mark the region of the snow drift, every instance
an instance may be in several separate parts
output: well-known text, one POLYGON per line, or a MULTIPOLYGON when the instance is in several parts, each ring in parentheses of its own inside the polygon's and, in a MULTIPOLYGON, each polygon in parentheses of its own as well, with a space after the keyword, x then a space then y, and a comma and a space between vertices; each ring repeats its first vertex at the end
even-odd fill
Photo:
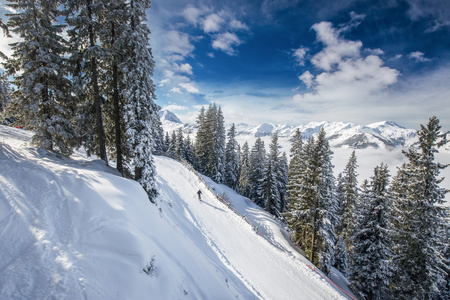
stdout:
POLYGON ((284 237, 283 228, 267 214, 247 200, 222 185, 213 185, 214 190, 223 195, 239 210, 253 220, 265 237, 256 234, 252 227, 215 198, 214 194, 206 190, 203 182, 185 166, 168 158, 155 157, 158 174, 157 182, 160 195, 155 206, 149 202, 145 193, 137 183, 118 176, 115 170, 104 165, 101 161, 88 159, 79 153, 68 159, 29 145, 30 133, 0 125, 0 299, 266 299, 340 299, 343 295, 307 266, 308 261, 295 252, 284 237), (203 189, 203 202, 197 200, 197 189, 203 189))

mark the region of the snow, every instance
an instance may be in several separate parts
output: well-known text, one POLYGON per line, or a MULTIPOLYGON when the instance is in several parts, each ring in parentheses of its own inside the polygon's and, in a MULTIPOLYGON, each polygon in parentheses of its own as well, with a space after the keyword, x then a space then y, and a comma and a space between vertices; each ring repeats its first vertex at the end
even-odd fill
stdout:
POLYGON ((69 159, 30 145, 31 134, 27 131, 0 126, 0 266, 0 299, 145 299, 149 297, 156 299, 344 299, 344 294, 307 266, 309 262, 295 251, 285 237, 287 233, 279 223, 252 203, 224 186, 213 184, 208 178, 204 179, 219 195, 224 195, 233 206, 259 227, 260 235, 243 219, 217 200, 200 179, 185 166, 168 158, 155 157, 159 195, 154 206, 149 202, 146 193, 136 182, 120 177, 114 169, 104 165, 101 160, 88 159, 79 151, 69 159), (197 199, 198 188, 203 191, 202 202, 197 199), (152 271, 148 275, 143 269, 152 271))

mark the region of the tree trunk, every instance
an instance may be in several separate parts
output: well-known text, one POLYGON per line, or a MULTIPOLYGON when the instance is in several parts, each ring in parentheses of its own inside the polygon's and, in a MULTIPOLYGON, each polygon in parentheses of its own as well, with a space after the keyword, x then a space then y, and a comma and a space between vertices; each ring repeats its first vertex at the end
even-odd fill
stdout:
MULTIPOLYGON (((117 169, 122 176, 123 174, 123 166, 122 147, 121 135, 122 136, 120 125, 120 106, 119 99, 118 76, 118 69, 116 59, 114 56, 113 69, 113 94, 114 116, 115 131, 116 145, 116 155, 117 169)), ((114 44, 115 35, 115 31, 114 24, 112 24, 112 44, 114 44)))

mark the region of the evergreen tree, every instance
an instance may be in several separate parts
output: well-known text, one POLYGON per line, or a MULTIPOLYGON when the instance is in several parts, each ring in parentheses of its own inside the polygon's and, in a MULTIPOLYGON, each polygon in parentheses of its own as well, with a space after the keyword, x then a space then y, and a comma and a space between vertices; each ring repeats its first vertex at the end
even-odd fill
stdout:
POLYGON ((20 121, 22 125, 34 130, 33 143, 46 149, 57 151, 66 155, 70 154, 74 145, 74 131, 70 121, 73 107, 73 100, 70 89, 70 83, 66 70, 64 56, 67 52, 67 46, 62 36, 64 25, 60 25, 57 20, 62 14, 60 9, 61 1, 44 1, 30 0, 24 1, 10 0, 8 6, 17 12, 9 14, 8 26, 12 32, 20 36, 22 40, 12 44, 12 58, 7 61, 6 68, 11 75, 15 73, 14 84, 17 88, 11 95, 11 110, 20 121))
POLYGON ((303 207, 301 201, 301 190, 305 161, 302 136, 299 129, 297 129, 291 141, 290 157, 291 157, 289 165, 288 174, 289 181, 287 187, 288 200, 287 211, 285 214, 289 226, 293 232, 293 238, 294 242, 304 249, 303 241, 305 240, 306 230, 305 221, 302 215, 303 207))
POLYGON ((351 242, 351 238, 352 232, 354 225, 354 219, 353 212, 355 208, 357 200, 358 194, 358 186, 356 168, 358 167, 357 163, 357 159, 354 151, 353 151, 345 168, 343 172, 343 176, 339 182, 339 187, 338 191, 340 192, 338 197, 339 209, 338 213, 340 220, 340 224, 337 229, 338 235, 343 234, 347 250, 351 251, 352 247, 351 242))
POLYGON ((334 263, 334 247, 336 238, 334 228, 338 220, 336 215, 337 207, 335 194, 334 179, 332 172, 333 165, 331 163, 332 153, 329 147, 325 132, 322 127, 316 142, 312 136, 303 148, 304 165, 302 166, 303 170, 299 173, 296 182, 291 188, 295 193, 289 197, 298 196, 292 199, 289 205, 289 210, 288 219, 294 224, 295 236, 295 241, 306 253, 313 264, 317 264, 325 273, 329 273, 329 269, 334 263), (295 192, 297 188, 299 192, 295 192))
POLYGON ((261 197, 264 199, 266 211, 276 216, 281 212, 282 208, 282 201, 280 193, 280 182, 278 181, 279 177, 279 171, 280 149, 281 147, 278 143, 278 135, 275 133, 272 138, 271 144, 269 146, 269 150, 263 175, 261 188, 260 193, 261 197))
POLYGON ((395 261, 398 268, 396 276, 396 287, 397 297, 401 299, 442 299, 442 292, 445 288, 449 265, 441 254, 445 247, 446 239, 443 228, 448 228, 446 211, 443 206, 445 194, 449 191, 438 186, 444 180, 439 178, 440 171, 448 166, 435 162, 434 157, 440 147, 448 143, 447 134, 440 131, 441 127, 437 118, 432 116, 426 126, 421 125, 421 129, 417 132, 419 139, 418 149, 411 148, 408 152, 404 152, 408 159, 408 163, 398 172, 403 172, 396 183, 395 193, 400 196, 394 203, 396 224, 400 226, 398 231, 395 261), (406 182, 401 182, 402 178, 407 179, 406 182))
POLYGON ((213 167, 212 179, 218 183, 225 183, 225 154, 226 136, 225 132, 224 119, 221 108, 220 106, 217 110, 215 123, 214 124, 214 133, 213 137, 214 145, 214 149, 213 153, 215 154, 215 159, 211 162, 213 167))
POLYGON ((251 185, 250 180, 250 158, 249 147, 247 142, 245 142, 242 148, 242 152, 240 156, 240 162, 239 189, 239 193, 244 196, 246 197, 250 197, 250 189, 251 185))
POLYGON ((236 190, 238 189, 239 177, 239 157, 238 148, 239 146, 236 140, 235 126, 233 123, 227 134, 228 140, 226 144, 225 153, 225 184, 230 187, 236 190))
POLYGON ((176 144, 177 140, 176 133, 177 132, 173 131, 171 136, 168 149, 168 153, 175 156, 176 154, 176 144))
POLYGON ((154 63, 151 49, 149 46, 149 37, 150 31, 147 25, 146 10, 150 8, 150 0, 130 0, 128 8, 128 14, 129 25, 124 32, 125 39, 124 43, 128 46, 124 58, 119 66, 123 79, 124 86, 122 87, 121 94, 124 100, 123 112, 124 116, 125 132, 127 153, 129 153, 134 165, 134 178, 141 184, 148 195, 150 200, 153 201, 157 194, 154 177, 156 173, 153 161, 152 153, 161 139, 162 133, 159 112, 160 108, 154 101, 156 100, 155 87, 152 79, 154 67, 154 63))
POLYGON ((185 159, 184 139, 183 133, 181 128, 179 128, 175 136, 175 155, 184 159, 185 159))
POLYGON ((394 272, 394 268, 391 260, 392 254, 392 229, 390 208, 392 200, 388 187, 389 177, 389 172, 385 164, 381 164, 380 166, 376 167, 368 190, 363 196, 362 201, 363 205, 358 212, 356 220, 357 224, 352 238, 354 247, 353 255, 352 278, 352 282, 364 298, 371 299, 390 299, 392 296, 390 289, 391 280, 394 272))
POLYGON ((334 265, 336 269, 340 271, 342 275, 346 277, 348 276, 349 262, 347 251, 345 244, 344 237, 343 235, 339 235, 339 236, 336 243, 335 250, 335 263, 334 265))
POLYGON ((191 140, 189 135, 185 138, 184 142, 185 156, 186 161, 194 167, 196 166, 196 162, 194 148, 191 140))
POLYGON ((258 137, 254 145, 251 150, 250 155, 250 170, 249 174, 250 184, 250 199, 258 205, 263 208, 265 208, 264 198, 262 198, 260 192, 263 178, 264 174, 264 169, 266 157, 266 152, 264 142, 258 137))
POLYGON ((105 69, 103 63, 109 55, 108 50, 101 46, 99 39, 99 33, 103 30, 105 30, 103 21, 105 10, 105 3, 101 1, 91 0, 84 0, 80 1, 70 0, 63 2, 67 9, 67 21, 70 28, 68 31, 70 47, 70 55, 69 59, 71 68, 73 92, 76 97, 78 102, 76 114, 77 118, 77 134, 80 138, 80 144, 84 146, 88 155, 94 154, 98 156, 107 163, 106 138, 104 124, 103 107, 104 95, 101 94, 101 87, 100 78, 104 76, 105 69))
POLYGON ((206 115, 204 107, 202 107, 197 118, 197 132, 195 141, 195 145, 196 157, 198 165, 198 171, 201 173, 206 174, 207 169, 208 155, 208 150, 209 131, 205 123, 206 121, 206 115))

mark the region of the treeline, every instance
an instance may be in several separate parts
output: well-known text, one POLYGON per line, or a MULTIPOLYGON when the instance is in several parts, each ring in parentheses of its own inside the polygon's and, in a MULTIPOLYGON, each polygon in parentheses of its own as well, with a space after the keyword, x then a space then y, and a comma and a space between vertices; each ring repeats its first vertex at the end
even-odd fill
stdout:
POLYGON ((170 153, 184 158, 198 170, 218 182, 225 184, 250 199, 270 213, 286 222, 292 233, 292 241, 304 251, 305 256, 327 274, 334 267, 350 280, 352 288, 361 299, 450 299, 450 232, 448 207, 444 206, 444 196, 449 191, 438 186, 444 180, 439 178, 440 171, 448 166, 435 162, 434 157, 439 148, 447 144, 447 133, 443 133, 436 117, 430 118, 429 122, 418 131, 419 141, 418 146, 405 152, 408 162, 403 165, 391 179, 387 165, 382 163, 374 169, 372 177, 359 185, 355 151, 351 155, 345 168, 336 178, 333 173, 332 153, 323 127, 316 137, 303 141, 301 133, 298 129, 291 140, 290 161, 288 165, 285 153, 280 153, 277 134, 273 136, 267 153, 263 142, 259 137, 251 149, 246 142, 241 148, 237 141, 234 123, 226 134, 221 108, 211 104, 207 110, 202 108, 197 119, 197 132, 195 142, 188 136, 184 137, 181 129, 165 137, 163 148, 170 153))
POLYGON ((149 30, 146 24, 146 9, 150 8, 150 0, 117 0, 111 1, 89 0, 24 1, 8 0, 11 13, 6 24, 0 23, 5 31, 17 34, 22 40, 11 45, 13 52, 3 65, 7 73, 2 78, 2 110, 5 103, 8 114, 18 119, 17 124, 34 131, 33 144, 69 156, 75 148, 83 147, 89 155, 96 155, 107 163, 109 158, 115 162, 119 172, 140 182, 152 200, 157 195, 153 178, 155 172, 151 154, 161 144, 162 130, 159 118, 159 108, 155 103, 155 87, 152 79, 154 63, 149 42, 149 30), (7 76, 13 76, 14 90, 7 92, 7 76))
POLYGON ((251 150, 246 142, 241 148, 236 139, 235 125, 233 124, 226 134, 222 109, 214 104, 207 109, 202 107, 197 118, 197 130, 195 141, 191 140, 190 136, 184 136, 181 128, 170 135, 166 133, 164 140, 163 149, 169 153, 180 157, 188 161, 196 170, 218 182, 226 185, 252 200, 261 207, 273 214, 280 217, 286 205, 286 189, 288 181, 288 165, 286 153, 281 153, 277 135, 273 137, 267 154, 264 143, 259 137, 251 150))

